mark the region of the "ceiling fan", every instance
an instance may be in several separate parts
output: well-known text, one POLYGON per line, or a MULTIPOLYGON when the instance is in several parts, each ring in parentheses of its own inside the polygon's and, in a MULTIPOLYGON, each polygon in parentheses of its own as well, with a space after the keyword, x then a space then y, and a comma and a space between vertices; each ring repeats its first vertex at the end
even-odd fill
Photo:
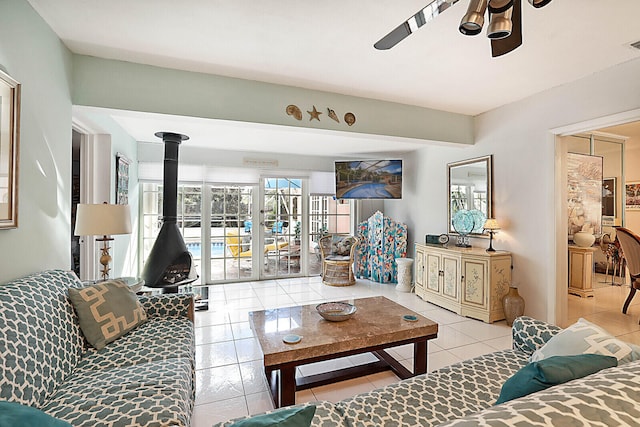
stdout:
MULTIPOLYGON (((522 44, 522 17, 521 0, 470 0, 467 12, 463 17, 459 26, 459 31, 465 35, 476 35, 481 32, 485 21, 484 15, 488 10, 489 22, 487 37, 491 39, 492 57, 497 57, 513 51, 522 44)), ((386 50, 392 48, 419 28, 431 21, 460 0, 433 0, 423 8, 373 45, 377 50, 386 50)), ((552 0, 527 0, 533 7, 540 8, 548 4, 552 0)))

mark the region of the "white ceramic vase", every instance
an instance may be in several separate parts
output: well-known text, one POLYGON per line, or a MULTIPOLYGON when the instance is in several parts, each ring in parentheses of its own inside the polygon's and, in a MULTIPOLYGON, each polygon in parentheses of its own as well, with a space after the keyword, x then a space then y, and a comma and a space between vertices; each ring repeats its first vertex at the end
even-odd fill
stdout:
POLYGON ((582 247, 590 247, 594 244, 595 240, 595 236, 588 232, 584 231, 580 231, 573 234, 573 241, 577 246, 582 247))
POLYGON ((397 258, 395 259, 397 266, 397 284, 395 289, 400 292, 411 292, 412 288, 412 270, 413 258, 397 258))

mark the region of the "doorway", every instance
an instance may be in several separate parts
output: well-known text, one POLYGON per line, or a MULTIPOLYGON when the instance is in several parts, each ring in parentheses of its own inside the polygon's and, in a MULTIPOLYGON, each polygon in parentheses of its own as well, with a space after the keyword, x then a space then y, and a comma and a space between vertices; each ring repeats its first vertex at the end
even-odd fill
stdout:
POLYGON ((81 263, 82 253, 80 245, 80 237, 74 234, 76 220, 77 206, 81 201, 81 134, 74 129, 72 132, 72 171, 71 194, 71 264, 70 269, 79 277, 81 277, 81 263))
MULTIPOLYGON (((640 233, 640 211, 629 210, 625 203, 625 184, 640 180, 640 171, 623 165, 633 165, 640 161, 640 122, 636 120, 640 115, 640 110, 598 120, 599 128, 590 123, 574 125, 570 131, 558 132, 557 146, 564 146, 564 153, 569 151, 603 156, 603 202, 602 222, 603 228, 601 238, 605 235, 615 235, 615 226, 624 226, 640 233), (611 126, 607 123, 624 123, 611 126)), ((567 258, 561 259, 561 251, 566 253, 568 244, 566 236, 567 220, 566 190, 562 190, 566 193, 558 198, 558 205, 562 207, 558 212, 557 232, 558 237, 557 292, 557 323, 561 326, 568 326, 581 317, 598 324, 618 336, 637 330, 637 324, 640 317, 640 301, 634 301, 626 315, 622 313, 622 306, 629 292, 629 280, 617 269, 613 275, 614 269, 598 242, 594 246, 594 264, 591 269, 594 297, 583 298, 567 294, 567 258)), ((640 342, 640 337, 630 336, 623 339, 633 342, 640 342)))

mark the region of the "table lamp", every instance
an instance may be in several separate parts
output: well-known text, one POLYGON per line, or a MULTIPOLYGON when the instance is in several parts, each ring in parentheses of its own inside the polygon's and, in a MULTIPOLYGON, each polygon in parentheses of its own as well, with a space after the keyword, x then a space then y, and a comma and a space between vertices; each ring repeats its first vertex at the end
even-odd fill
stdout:
POLYGON ((102 266, 101 275, 103 280, 109 279, 109 264, 112 259, 109 253, 110 246, 108 242, 114 240, 111 235, 131 234, 131 217, 129 205, 119 205, 107 204, 106 202, 102 204, 77 204, 77 210, 75 230, 74 234, 77 236, 87 236, 92 235, 103 236, 95 239, 102 243, 100 262, 102 266))
POLYGON ((488 231, 490 236, 490 244, 488 249, 485 250, 488 252, 495 252, 495 250, 492 246, 492 242, 494 233, 498 230, 500 229, 497 220, 492 218, 488 218, 485 223, 483 229, 484 227, 484 230, 488 231))

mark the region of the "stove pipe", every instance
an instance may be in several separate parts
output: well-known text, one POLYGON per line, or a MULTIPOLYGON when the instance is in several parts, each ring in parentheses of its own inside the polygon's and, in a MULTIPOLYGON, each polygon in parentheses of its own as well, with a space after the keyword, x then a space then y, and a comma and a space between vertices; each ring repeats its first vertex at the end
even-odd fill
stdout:
POLYGON ((190 139, 185 135, 167 132, 157 132, 155 135, 163 140, 165 146, 163 188, 163 210, 162 225, 153 247, 145 264, 142 274, 146 286, 154 288, 163 288, 163 292, 177 292, 178 286, 185 285, 194 281, 198 278, 191 255, 188 251, 186 245, 177 225, 178 156, 178 150, 181 142, 190 139))

